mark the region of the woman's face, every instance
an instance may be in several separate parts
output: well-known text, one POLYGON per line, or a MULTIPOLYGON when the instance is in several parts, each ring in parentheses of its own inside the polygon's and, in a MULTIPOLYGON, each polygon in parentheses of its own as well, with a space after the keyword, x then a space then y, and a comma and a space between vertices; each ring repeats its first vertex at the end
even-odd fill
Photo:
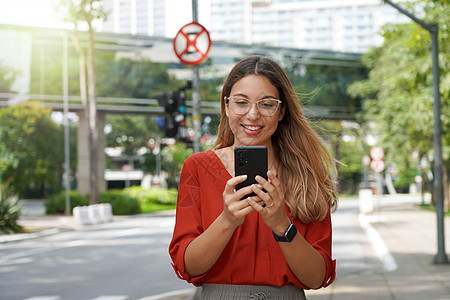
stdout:
POLYGON ((244 114, 236 114, 230 107, 231 102, 226 105, 226 114, 229 119, 230 128, 234 135, 234 146, 264 145, 270 148, 272 134, 277 130, 278 122, 282 118, 281 105, 279 105, 277 111, 271 116, 265 116, 260 113, 254 102, 263 99, 279 99, 279 94, 277 89, 270 81, 267 77, 260 75, 247 75, 235 83, 232 88, 230 94, 230 98, 237 97, 242 98, 250 101, 251 106, 248 112, 244 114))

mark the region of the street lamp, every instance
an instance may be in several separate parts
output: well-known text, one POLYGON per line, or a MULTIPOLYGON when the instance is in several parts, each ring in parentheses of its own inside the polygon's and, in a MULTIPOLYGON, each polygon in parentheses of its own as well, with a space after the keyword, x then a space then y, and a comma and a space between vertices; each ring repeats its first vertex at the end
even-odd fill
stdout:
POLYGON ((446 254, 445 249, 444 221, 443 200, 443 176, 442 171, 443 167, 442 150, 441 127, 441 118, 439 81, 440 83, 439 72, 438 49, 438 24, 429 24, 424 22, 409 12, 388 0, 382 0, 386 3, 390 5, 411 19, 425 29, 430 32, 432 41, 431 50, 432 48, 432 64, 433 86, 433 99, 434 129, 433 133, 434 157, 434 189, 437 223, 438 251, 433 261, 436 264, 448 264, 449 260, 446 254))

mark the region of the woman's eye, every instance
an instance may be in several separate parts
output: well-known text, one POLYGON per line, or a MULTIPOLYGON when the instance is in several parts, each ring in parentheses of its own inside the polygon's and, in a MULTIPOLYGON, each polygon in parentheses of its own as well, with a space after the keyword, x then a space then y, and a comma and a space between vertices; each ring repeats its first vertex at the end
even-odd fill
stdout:
POLYGON ((248 105, 248 101, 244 100, 235 100, 235 104, 238 105, 243 106, 248 105))

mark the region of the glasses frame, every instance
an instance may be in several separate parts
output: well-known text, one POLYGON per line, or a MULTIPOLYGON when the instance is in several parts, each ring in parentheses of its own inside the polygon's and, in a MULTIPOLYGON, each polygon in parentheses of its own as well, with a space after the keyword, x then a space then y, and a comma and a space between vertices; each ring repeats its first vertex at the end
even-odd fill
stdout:
MULTIPOLYGON (((283 102, 279 99, 274 98, 255 100, 257 101, 251 101, 247 99, 243 98, 241 98, 239 99, 248 100, 251 104, 251 105, 248 110, 244 113, 237 113, 233 111, 235 114, 240 115, 244 115, 248 113, 253 105, 254 102, 255 104, 259 114, 263 115, 262 116, 271 117, 277 113, 278 109, 282 103, 283 102), (260 101, 264 101, 265 100, 275 100, 277 103, 278 104, 273 114, 269 115, 266 115, 262 114, 260 110, 259 109, 258 104, 260 101)), ((225 97, 225 103, 229 105, 231 103, 229 103, 231 99, 234 96, 228 96, 230 97, 225 97)))

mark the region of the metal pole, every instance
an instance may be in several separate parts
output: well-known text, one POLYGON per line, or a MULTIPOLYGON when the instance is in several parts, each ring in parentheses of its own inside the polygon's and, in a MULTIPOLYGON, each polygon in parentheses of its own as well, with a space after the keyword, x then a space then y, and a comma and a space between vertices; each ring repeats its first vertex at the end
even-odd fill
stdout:
MULTIPOLYGON (((201 135, 201 107, 200 86, 199 66, 194 64, 193 68, 192 96, 192 103, 193 101, 192 108, 193 108, 192 113, 193 124, 194 132, 194 152, 201 152, 201 145, 200 141, 201 135)), ((197 21, 198 17, 197 0, 192 0, 192 11, 193 21, 197 21)))
POLYGON ((439 264, 449 263, 449 260, 446 254, 445 248, 444 219, 444 212, 443 207, 444 203, 443 194, 443 172, 442 174, 443 166, 442 150, 441 127, 441 122, 440 113, 441 115, 439 83, 440 79, 439 74, 438 49, 438 25, 433 23, 432 30, 430 30, 432 41, 432 52, 433 64, 432 68, 433 76, 433 88, 434 100, 433 104, 434 120, 434 126, 433 141, 435 150, 434 161, 434 184, 435 202, 437 219, 438 251, 433 262, 439 264))
POLYGON ((433 134, 434 156, 434 191, 437 220, 437 229, 438 251, 433 261, 436 264, 446 264, 450 262, 445 251, 444 217, 443 208, 443 178, 442 170, 443 166, 442 151, 441 124, 440 93, 439 87, 440 83, 439 71, 438 48, 438 24, 428 24, 422 21, 409 12, 388 0, 384 0, 384 2, 392 6, 413 20, 426 30, 430 32, 432 41, 432 64, 433 86, 433 107, 434 121, 433 134))
POLYGON ((68 61, 68 42, 67 33, 64 33, 63 38, 63 101, 64 123, 64 174, 63 179, 65 190, 65 215, 71 215, 70 194, 70 184, 69 180, 70 164, 70 158, 69 135, 69 123, 68 119, 69 105, 69 96, 68 61))

